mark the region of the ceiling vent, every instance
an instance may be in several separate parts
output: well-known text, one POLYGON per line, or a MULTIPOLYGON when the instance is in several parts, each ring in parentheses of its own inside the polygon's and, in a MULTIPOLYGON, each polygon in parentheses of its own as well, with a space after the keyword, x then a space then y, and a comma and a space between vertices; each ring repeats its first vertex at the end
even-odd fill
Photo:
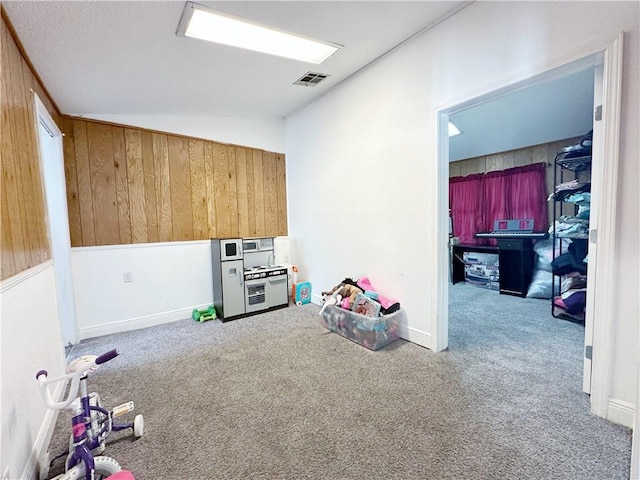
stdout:
POLYGON ((313 87, 322 81, 326 79, 330 75, 326 74, 310 72, 308 72, 292 84, 296 85, 300 85, 309 87, 313 87))

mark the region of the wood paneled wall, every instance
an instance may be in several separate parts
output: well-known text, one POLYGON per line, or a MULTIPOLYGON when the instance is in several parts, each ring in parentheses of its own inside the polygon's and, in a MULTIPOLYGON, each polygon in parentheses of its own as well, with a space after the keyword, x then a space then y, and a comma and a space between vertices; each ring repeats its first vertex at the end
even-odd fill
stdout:
POLYGON ((54 120, 59 124, 59 114, 23 56, 10 30, 3 11, 1 26, 1 110, 0 139, 2 180, 1 189, 1 278, 5 279, 50 259, 50 247, 47 230, 46 210, 39 155, 33 91, 37 92, 54 120))
POLYGON ((135 128, 63 116, 64 150, 71 243, 73 247, 104 245, 199 240, 217 237, 232 237, 279 236, 287 234, 285 156, 281 154, 135 128))
MULTIPOLYGON (((566 146, 577 144, 581 137, 577 137, 558 141, 510 151, 452 162, 449 166, 449 177, 464 176, 477 173, 484 173, 531 164, 544 162, 548 164, 546 175, 547 193, 554 191, 554 172, 553 163, 556 153, 566 146)), ((553 213, 553 202, 549 202, 548 209, 549 217, 551 221, 553 213)), ((572 172, 566 172, 564 182, 574 178, 572 172)))

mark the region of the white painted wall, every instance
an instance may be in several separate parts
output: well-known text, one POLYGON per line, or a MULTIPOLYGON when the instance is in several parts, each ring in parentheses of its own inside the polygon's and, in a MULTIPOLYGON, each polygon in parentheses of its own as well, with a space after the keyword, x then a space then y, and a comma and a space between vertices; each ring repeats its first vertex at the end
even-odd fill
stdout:
POLYGON ((83 339, 165 323, 174 320, 189 318, 194 308, 205 308, 213 303, 213 296, 210 241, 146 244, 117 246, 72 248, 72 264, 79 337, 83 339), (132 282, 124 282, 124 273, 131 273, 132 282))
POLYGON ((285 122, 291 255, 303 278, 312 281, 314 296, 348 276, 369 276, 378 290, 401 301, 409 319, 402 336, 431 348, 431 330, 436 314, 436 268, 437 264, 436 223, 437 160, 435 156, 436 109, 465 100, 538 70, 625 31, 622 113, 619 188, 609 195, 617 195, 619 216, 617 223, 620 290, 616 294, 616 310, 612 314, 615 333, 612 397, 625 405, 635 404, 637 377, 633 368, 638 354, 638 198, 639 179, 638 114, 638 26, 639 10, 637 2, 477 2, 394 52, 301 111, 289 116, 285 122))
POLYGON ((64 353, 56 301, 55 277, 52 262, 48 261, 0 283, 1 321, 0 337, 1 347, 1 450, 0 465, 3 473, 8 469, 10 479, 23 478, 34 478, 38 452, 46 443, 53 417, 41 398, 35 376, 36 372, 45 368, 52 376, 63 373, 65 366, 64 353))
POLYGON ((195 137, 220 142, 261 149, 278 153, 284 153, 284 119, 280 117, 202 117, 134 115, 92 114, 82 117, 103 121, 195 137))
MULTIPOLYGON (((72 248, 71 255, 79 338, 83 339, 156 325, 171 321, 189 318, 195 308, 204 309, 213 303, 212 271, 210 240, 200 241, 72 248), (131 273, 132 282, 124 282, 124 273, 131 273)), ((276 237, 275 243, 276 263, 288 263, 290 255, 288 237, 276 237)))

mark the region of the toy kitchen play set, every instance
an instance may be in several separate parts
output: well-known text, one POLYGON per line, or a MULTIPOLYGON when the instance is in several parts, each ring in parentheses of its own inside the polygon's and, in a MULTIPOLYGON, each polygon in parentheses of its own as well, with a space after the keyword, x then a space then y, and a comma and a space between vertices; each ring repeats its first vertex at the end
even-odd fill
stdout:
POLYGON ((288 306, 288 268, 282 265, 275 265, 274 238, 257 238, 245 239, 234 238, 230 239, 211 239, 211 245, 213 269, 213 285, 214 305, 218 316, 223 322, 258 313, 288 306))

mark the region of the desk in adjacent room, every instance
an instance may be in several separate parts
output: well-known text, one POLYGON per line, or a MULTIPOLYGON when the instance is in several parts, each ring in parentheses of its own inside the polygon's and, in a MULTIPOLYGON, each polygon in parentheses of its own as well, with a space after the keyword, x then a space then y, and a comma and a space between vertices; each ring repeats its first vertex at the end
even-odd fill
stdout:
POLYGON ((465 271, 463 258, 465 252, 481 253, 500 254, 497 246, 486 246, 471 244, 458 244, 452 246, 452 283, 465 282, 465 271))
POLYGON ((465 272, 463 258, 464 252, 485 253, 499 254, 499 293, 525 297, 532 277, 534 264, 534 255, 532 238, 497 238, 498 246, 486 246, 470 244, 459 244, 452 247, 452 284, 465 280, 465 272))

